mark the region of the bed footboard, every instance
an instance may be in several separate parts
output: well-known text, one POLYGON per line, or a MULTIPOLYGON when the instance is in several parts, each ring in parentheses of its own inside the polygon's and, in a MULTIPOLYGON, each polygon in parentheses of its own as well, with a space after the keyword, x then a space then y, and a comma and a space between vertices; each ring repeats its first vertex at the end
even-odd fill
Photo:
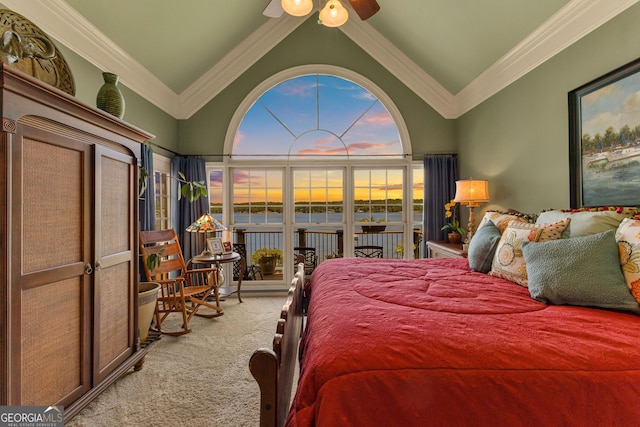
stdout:
POLYGON ((299 264, 295 277, 292 281, 285 304, 282 309, 273 341, 273 349, 263 348, 256 350, 250 358, 249 369, 259 385, 261 397, 260 418, 260 427, 282 427, 286 421, 293 384, 295 368, 297 361, 298 346, 303 326, 303 299, 304 277, 304 264, 299 264))

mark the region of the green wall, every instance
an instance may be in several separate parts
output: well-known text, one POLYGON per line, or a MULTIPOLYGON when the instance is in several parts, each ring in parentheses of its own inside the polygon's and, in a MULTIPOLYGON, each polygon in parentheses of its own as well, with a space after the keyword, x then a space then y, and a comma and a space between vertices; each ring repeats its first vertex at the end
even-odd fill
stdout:
POLYGON ((283 70, 297 66, 309 64, 326 64, 338 66, 357 72, 375 83, 391 98, 401 113, 409 131, 413 152, 418 153, 427 152, 438 153, 455 151, 454 138, 454 121, 444 119, 389 72, 355 44, 338 29, 325 27, 317 24, 317 19, 313 16, 304 23, 193 116, 179 124, 180 143, 179 152, 186 154, 222 154, 227 129, 233 115, 240 104, 251 91, 266 79, 283 70))
MULTIPOLYGON (((229 122, 239 105, 252 90, 270 76, 292 67, 309 64, 330 64, 357 72, 375 83, 390 97, 402 114, 408 129, 413 153, 439 153, 455 151, 454 130, 456 121, 444 119, 427 104, 347 37, 339 30, 318 25, 313 15, 297 29, 188 120, 176 120, 128 88, 121 82, 119 86, 125 98, 126 104, 124 120, 155 135, 154 144, 182 154, 211 155, 206 157, 211 160, 220 160, 216 155, 222 153, 229 122)), ((95 97, 103 82, 100 70, 56 41, 76 80, 76 98, 89 105, 95 106, 95 97)), ((165 151, 154 147, 155 152, 171 156, 165 151)))
MULTIPOLYGON (((178 151, 178 121, 170 115, 155 106, 128 88, 120 82, 119 87, 125 99, 125 115, 122 119, 135 126, 155 135, 154 143, 174 151, 178 151)), ((76 88, 76 98, 85 104, 95 107, 96 103, 96 96, 103 83, 102 71, 67 48, 59 42, 55 41, 56 45, 63 55, 74 77, 76 88)), ((163 150, 158 150, 160 154, 169 155, 163 150)))
MULTIPOLYGON (((361 74, 379 86, 394 102, 403 116, 409 131, 413 151, 417 153, 459 152, 461 178, 471 177, 489 180, 492 201, 480 208, 511 208, 533 213, 548 208, 569 207, 568 92, 640 56, 640 4, 632 7, 456 120, 444 119, 396 78, 339 31, 318 25, 313 17, 309 19, 188 120, 176 120, 121 84, 127 104, 125 120, 156 135, 154 143, 183 154, 221 154, 228 126, 235 111, 248 94, 264 80, 283 70, 300 65, 319 63, 340 66, 361 74)), ((76 79, 77 99, 95 106, 95 95, 102 84, 101 71, 58 43, 76 79)))
POLYGON ((488 180, 492 202, 481 208, 511 208, 526 212, 538 212, 543 209, 556 208, 568 208, 570 203, 569 171, 568 92, 640 57, 640 8, 640 4, 632 7, 509 86, 480 105, 456 120, 456 136, 462 176, 488 180))

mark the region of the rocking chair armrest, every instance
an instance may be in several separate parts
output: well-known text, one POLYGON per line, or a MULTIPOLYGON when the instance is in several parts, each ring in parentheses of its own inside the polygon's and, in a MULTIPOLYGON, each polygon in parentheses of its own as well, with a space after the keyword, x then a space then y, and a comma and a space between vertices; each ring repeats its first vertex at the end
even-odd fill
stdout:
POLYGON ((170 284, 168 285, 175 284, 184 283, 186 278, 182 277, 175 277, 177 278, 158 280, 152 280, 152 282, 157 283, 161 285, 165 285, 170 284))
POLYGON ((213 267, 209 267, 211 268, 207 268, 189 269, 185 270, 185 275, 190 274, 206 273, 217 272, 219 268, 213 267))

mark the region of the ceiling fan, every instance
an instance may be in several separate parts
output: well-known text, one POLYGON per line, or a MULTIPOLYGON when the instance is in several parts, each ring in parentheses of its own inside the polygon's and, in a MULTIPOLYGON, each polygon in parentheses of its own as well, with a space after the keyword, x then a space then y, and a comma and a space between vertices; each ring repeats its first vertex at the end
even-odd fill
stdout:
MULTIPOLYGON (((271 0, 262 13, 266 16, 276 18, 280 17, 285 11, 282 3, 287 3, 292 4, 295 9, 294 11, 288 10, 289 13, 295 16, 305 16, 313 10, 313 0, 271 0)), ((369 18, 379 11, 380 7, 376 0, 348 0, 351 5, 362 21, 369 18)), ((328 11, 334 7, 340 8, 344 8, 339 0, 328 0, 325 5, 324 9, 328 11)))

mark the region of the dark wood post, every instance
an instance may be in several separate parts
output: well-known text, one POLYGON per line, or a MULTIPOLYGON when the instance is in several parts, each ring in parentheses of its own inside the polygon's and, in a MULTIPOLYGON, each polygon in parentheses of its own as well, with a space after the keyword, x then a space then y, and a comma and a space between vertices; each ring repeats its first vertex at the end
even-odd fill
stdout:
POLYGON ((298 246, 301 247, 305 247, 307 246, 306 241, 306 230, 308 229, 303 228, 299 228, 298 231, 298 246))
POLYGON ((413 232, 413 243, 415 247, 414 252, 414 259, 418 259, 420 255, 420 250, 421 236, 422 232, 418 229, 414 229, 413 232))
POLYGON ((236 235, 236 242, 238 243, 242 243, 242 244, 246 243, 245 240, 245 233, 244 235, 245 229, 241 228, 237 228, 235 229, 236 235))
POLYGON ((344 230, 341 229, 336 231, 338 243, 338 254, 342 254, 343 257, 344 255, 344 230))

